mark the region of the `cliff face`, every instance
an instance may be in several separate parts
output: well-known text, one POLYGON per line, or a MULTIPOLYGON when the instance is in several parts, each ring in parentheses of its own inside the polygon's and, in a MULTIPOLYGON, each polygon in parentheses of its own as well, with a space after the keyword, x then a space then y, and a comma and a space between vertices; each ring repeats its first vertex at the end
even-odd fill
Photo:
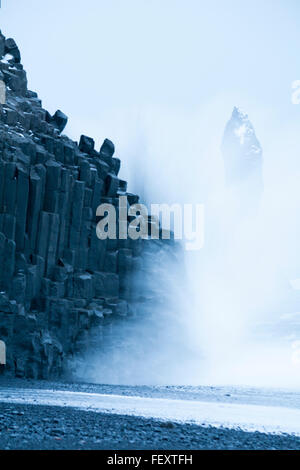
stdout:
POLYGON ((20 52, 14 41, 0 34, 0 79, 5 83, 6 100, 0 109, 0 339, 5 341, 7 349, 7 372, 21 377, 46 378, 60 375, 64 371, 65 359, 88 348, 92 337, 98 347, 102 336, 89 332, 100 331, 128 316, 133 317, 143 311, 147 296, 143 290, 142 280, 147 268, 143 267, 144 244, 152 244, 156 252, 169 250, 169 254, 173 257, 170 241, 129 240, 99 240, 96 235, 96 207, 106 201, 117 207, 120 195, 127 195, 130 204, 138 201, 138 196, 127 192, 127 183, 119 179, 120 160, 114 157, 114 144, 106 139, 98 152, 95 148, 93 139, 82 135, 79 144, 61 134, 67 122, 67 117, 59 110, 52 116, 43 107, 36 93, 28 90, 26 74, 21 63, 20 52))

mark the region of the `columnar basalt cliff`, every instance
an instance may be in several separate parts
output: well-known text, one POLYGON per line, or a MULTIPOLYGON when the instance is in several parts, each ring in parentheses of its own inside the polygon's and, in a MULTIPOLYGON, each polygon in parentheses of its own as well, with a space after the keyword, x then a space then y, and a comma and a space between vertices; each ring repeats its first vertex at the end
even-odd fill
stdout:
POLYGON ((52 116, 42 107, 42 103, 35 92, 28 90, 26 74, 21 63, 20 51, 13 39, 7 39, 0 33, 0 79, 5 83, 6 101, 0 107, 0 305, 0 340, 6 341, 7 359, 6 373, 21 377, 46 378, 58 376, 63 373, 67 358, 84 350, 89 346, 91 339, 99 346, 100 336, 91 333, 97 328, 104 329, 118 320, 139 314, 147 297, 143 291, 142 281, 147 269, 143 263, 144 245, 153 246, 157 254, 161 249, 171 257, 177 252, 172 241, 152 240, 98 240, 96 233, 96 207, 106 201, 117 207, 120 195, 127 195, 129 205, 139 201, 138 196, 127 192, 127 183, 118 178, 120 160, 114 157, 114 144, 106 139, 98 152, 95 148, 93 139, 82 135, 79 144, 62 134, 68 119, 60 109, 52 116))

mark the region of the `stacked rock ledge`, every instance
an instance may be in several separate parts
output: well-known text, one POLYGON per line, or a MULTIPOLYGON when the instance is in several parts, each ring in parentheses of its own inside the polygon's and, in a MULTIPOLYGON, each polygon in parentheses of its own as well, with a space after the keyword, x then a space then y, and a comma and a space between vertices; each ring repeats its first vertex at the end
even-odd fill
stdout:
MULTIPOLYGON (((167 250, 173 256, 172 242, 157 240, 99 240, 96 235, 96 207, 103 202, 109 202, 117 207, 120 195, 127 195, 129 204, 138 202, 138 196, 127 192, 127 183, 119 179, 120 160, 114 157, 114 144, 107 138, 99 151, 95 150, 94 140, 86 136, 81 137, 79 145, 62 133, 67 123, 67 117, 60 109, 52 116, 42 107, 42 103, 35 92, 28 90, 26 73, 23 68, 19 50, 14 40, 5 38, 0 31, 0 79, 6 83, 6 103, 0 106, 0 340, 5 342, 7 350, 7 361, 5 373, 20 377, 49 379, 64 374, 67 359, 89 347, 91 339, 90 331, 104 328, 142 310, 147 295, 141 295, 142 283, 134 283, 134 273, 141 269, 145 275, 144 251, 149 252, 149 244, 153 245, 154 251, 167 250)), ((101 335, 96 336, 96 341, 101 341, 101 335)))

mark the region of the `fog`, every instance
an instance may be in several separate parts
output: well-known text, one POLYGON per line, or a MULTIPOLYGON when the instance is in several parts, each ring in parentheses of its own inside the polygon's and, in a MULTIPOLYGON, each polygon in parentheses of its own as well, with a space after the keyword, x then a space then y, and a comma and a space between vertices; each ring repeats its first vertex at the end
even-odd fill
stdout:
MULTIPOLYGON (((299 1, 290 0, 241 2, 237 0, 193 1, 126 1, 111 1, 61 2, 54 0, 47 5, 36 0, 23 2, 2 0, 1 19, 5 36, 14 36, 21 49, 24 66, 29 76, 29 86, 40 93, 44 106, 53 112, 59 107, 70 116, 66 134, 78 140, 81 133, 93 136, 98 146, 105 137, 113 139, 122 162, 121 177, 128 180, 129 191, 139 193, 145 203, 201 203, 205 205, 205 245, 199 252, 186 252, 178 270, 164 264, 167 295, 172 300, 161 310, 158 305, 149 321, 138 320, 129 331, 123 327, 115 338, 120 342, 126 336, 127 345, 115 351, 112 340, 106 338, 107 349, 100 356, 89 356, 90 372, 83 366, 86 379, 118 383, 237 384, 299 387, 300 367, 297 354, 300 337, 298 292, 292 289, 290 281, 300 278, 299 239, 300 107, 291 103, 292 81, 299 79, 299 1), (239 106, 248 114, 263 149, 263 170, 264 190, 256 211, 250 215, 237 216, 235 199, 226 186, 221 146, 224 129, 234 106, 239 106), (154 338, 146 347, 141 338, 154 338)), ((153 265, 153 280, 157 265, 153 265)))
MULTIPOLYGON (((234 193, 226 186, 223 158, 221 152, 222 135, 226 122, 215 128, 199 116, 182 116, 170 120, 168 115, 164 122, 169 127, 164 127, 166 142, 161 137, 161 131, 152 124, 148 127, 145 118, 143 132, 140 126, 136 141, 150 153, 152 144, 157 160, 163 160, 166 146, 178 165, 169 167, 169 178, 163 178, 163 168, 158 166, 158 173, 152 166, 153 160, 143 163, 143 170, 139 174, 140 160, 132 160, 136 165, 132 185, 140 185, 140 177, 147 179, 143 194, 146 202, 205 203, 205 245, 199 252, 182 252, 184 264, 180 258, 176 267, 167 263, 158 263, 151 256, 149 284, 160 295, 156 281, 158 273, 166 281, 162 289, 167 295, 167 303, 156 305, 149 318, 144 316, 133 323, 114 329, 114 333, 101 353, 88 356, 91 372, 84 366, 84 379, 98 382, 131 384, 242 385, 288 387, 299 387, 299 360, 298 356, 300 333, 300 293, 293 289, 291 281, 300 277, 298 244, 300 227, 297 215, 300 207, 298 150, 296 146, 284 152, 284 142, 289 142, 289 132, 273 133, 271 142, 263 142, 257 134, 263 148, 263 170, 264 186, 262 195, 253 213, 248 207, 255 198, 255 188, 247 187, 249 191, 241 203, 241 192, 234 193), (178 171, 183 152, 187 152, 187 135, 191 153, 200 157, 192 170, 178 171)), ((157 115, 161 121, 164 117, 161 109, 157 115)), ((230 109, 227 118, 232 114, 230 109)))

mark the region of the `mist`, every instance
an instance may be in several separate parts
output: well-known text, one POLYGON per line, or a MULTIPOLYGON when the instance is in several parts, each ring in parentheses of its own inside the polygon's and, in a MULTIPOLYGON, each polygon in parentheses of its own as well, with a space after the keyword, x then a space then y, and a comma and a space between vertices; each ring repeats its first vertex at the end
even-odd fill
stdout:
MULTIPOLYGON (((290 130, 269 133, 271 141, 263 142, 257 132, 263 151, 263 191, 255 211, 250 212, 247 203, 255 198, 255 188, 250 188, 243 202, 226 186, 224 162, 221 150, 222 137, 226 122, 216 119, 215 102, 208 113, 209 107, 205 109, 205 118, 200 115, 170 116, 161 111, 148 110, 139 121, 136 138, 137 148, 135 156, 132 160, 131 188, 143 187, 144 202, 193 203, 205 203, 205 245, 199 252, 185 252, 182 245, 174 267, 174 261, 157 262, 152 253, 148 261, 149 279, 140 288, 146 290, 149 286, 158 295, 163 292, 166 298, 162 304, 156 305, 150 316, 144 315, 121 327, 116 326, 111 338, 105 339, 103 351, 89 355, 83 366, 84 374, 78 376, 89 381, 122 384, 231 385, 299 387, 299 369, 298 350, 300 313, 299 306, 300 296, 291 281, 299 277, 299 261, 298 244, 300 227, 297 216, 300 205, 300 196, 298 192, 299 163, 297 159, 298 147, 289 148, 288 153, 284 152, 285 142, 289 142, 290 130), (168 152, 170 165, 166 174, 160 163, 168 152), (138 146, 148 157, 147 161, 139 159, 138 146), (180 156, 187 153, 192 156, 187 165, 180 156), (159 270, 159 279, 164 279, 164 284, 157 283, 159 270), (87 372, 86 362, 90 364, 90 372, 87 372)), ((227 121, 233 109, 228 108, 227 121)))

